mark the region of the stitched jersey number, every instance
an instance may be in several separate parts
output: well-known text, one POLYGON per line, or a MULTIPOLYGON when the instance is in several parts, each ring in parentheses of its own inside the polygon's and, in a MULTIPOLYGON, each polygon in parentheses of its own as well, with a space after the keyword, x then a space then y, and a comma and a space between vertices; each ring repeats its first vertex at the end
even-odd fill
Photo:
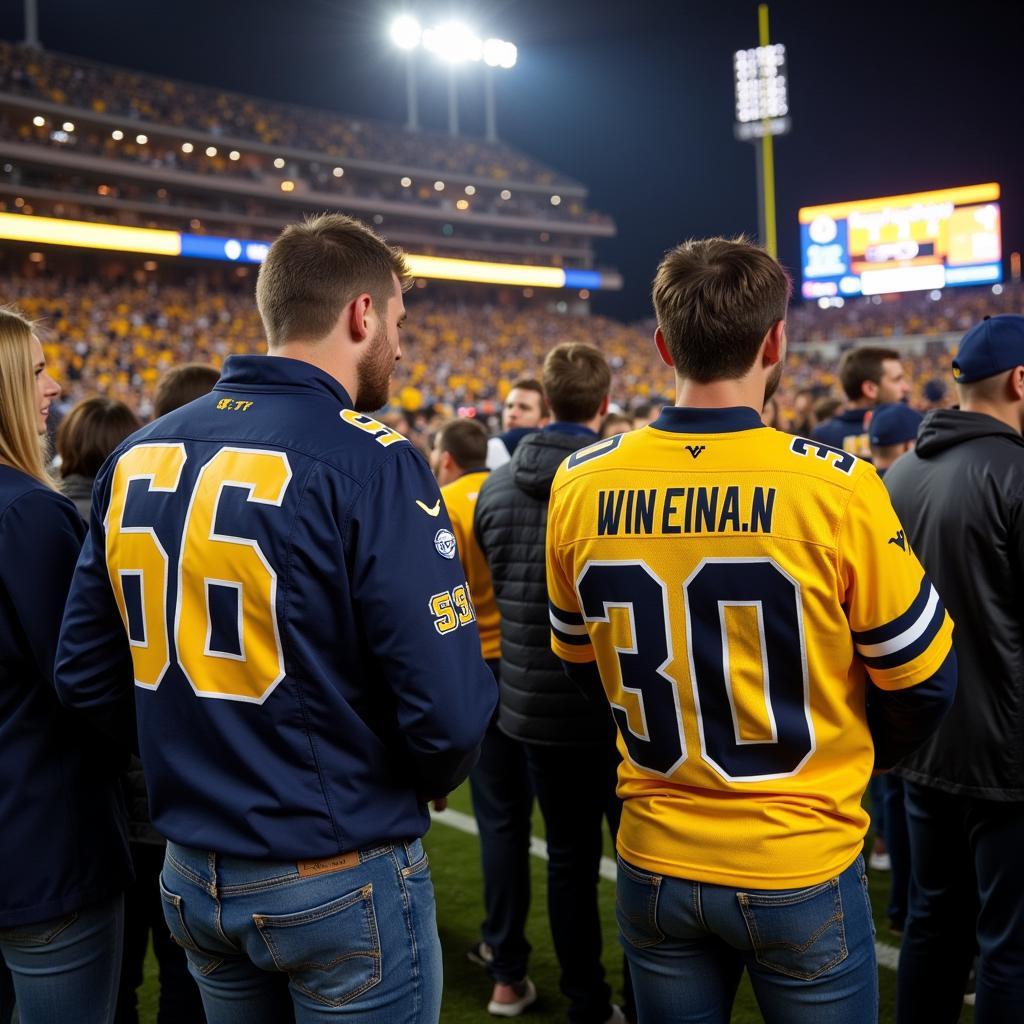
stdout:
MULTIPOLYGON (((799 584, 770 559, 749 559, 705 559, 683 585, 688 657, 702 758, 727 781, 758 781, 796 774, 815 747, 808 705, 808 685, 799 584), (729 665, 730 643, 726 610, 749 609, 757 626, 768 736, 745 737, 729 665)), ((584 619, 610 623, 610 608, 625 608, 629 616, 630 647, 617 648, 623 690, 636 696, 635 730, 625 708, 613 704, 613 713, 631 759, 638 766, 669 777, 687 758, 676 681, 664 671, 673 658, 672 637, 676 632, 669 620, 667 589, 644 562, 587 563, 577 582, 584 619)))
POLYGON ((106 554, 111 586, 129 638, 137 686, 157 689, 170 663, 168 619, 173 623, 178 664, 198 695, 261 703, 285 674, 276 614, 277 574, 255 539, 216 533, 217 513, 225 486, 247 490, 246 502, 280 507, 292 475, 284 452, 223 448, 202 467, 193 488, 182 533, 175 599, 168 602, 169 559, 152 526, 125 526, 124 515, 129 483, 134 480, 149 480, 149 493, 177 491, 186 456, 182 444, 138 445, 122 456, 114 470, 106 528, 106 554), (215 636, 213 605, 232 610, 237 627, 215 636), (129 603, 126 592, 135 591, 129 603))

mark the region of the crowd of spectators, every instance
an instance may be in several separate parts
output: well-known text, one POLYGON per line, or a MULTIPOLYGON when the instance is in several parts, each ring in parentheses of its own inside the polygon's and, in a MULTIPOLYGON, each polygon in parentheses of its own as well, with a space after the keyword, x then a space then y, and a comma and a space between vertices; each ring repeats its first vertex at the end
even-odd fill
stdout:
POLYGON ((551 186, 573 184, 564 177, 505 144, 464 137, 457 138, 425 132, 410 133, 387 123, 344 117, 336 113, 280 103, 184 83, 0 42, 0 91, 33 97, 101 114, 124 116, 130 122, 152 122, 170 127, 277 146, 316 151, 331 157, 360 159, 400 166, 421 167, 507 182, 519 181, 551 186))
POLYGON ((793 307, 788 318, 788 329, 791 336, 802 342, 841 340, 867 337, 888 338, 949 333, 963 333, 986 315, 1021 312, 1021 292, 1019 284, 1010 283, 993 288, 981 287, 955 288, 929 292, 916 292, 895 296, 848 300, 840 307, 819 305, 809 301, 793 307))
POLYGON ((413 178, 396 168, 391 174, 340 165, 338 159, 309 160, 283 157, 191 141, 120 130, 116 138, 110 128, 81 122, 69 122, 20 109, 0 111, 0 134, 19 142, 136 164, 152 169, 236 180, 260 186, 277 195, 281 190, 342 200, 353 197, 434 208, 460 214, 472 212, 515 217, 530 217, 554 223, 610 223, 608 216, 588 209, 583 201, 574 197, 502 188, 499 181, 490 187, 470 185, 468 190, 458 181, 441 182, 443 188, 437 189, 437 172, 413 178), (63 124, 73 125, 69 132, 63 124))
MULTIPOLYGON (((172 365, 196 360, 218 367, 230 353, 263 352, 265 345, 249 279, 232 288, 201 277, 184 287, 161 282, 156 275, 141 283, 75 282, 48 275, 6 278, 0 300, 15 303, 29 317, 39 321, 48 361, 63 384, 65 404, 99 393, 125 402, 144 418, 152 414, 152 391, 159 376, 172 365)), ((613 370, 612 400, 622 410, 672 400, 672 374, 656 356, 652 323, 627 325, 599 315, 577 316, 549 311, 536 302, 518 306, 439 303, 415 290, 407 299, 409 317, 403 332, 403 358, 394 377, 393 400, 396 409, 419 414, 438 407, 448 412, 471 406, 486 414, 499 407, 514 379, 533 374, 547 352, 558 342, 577 340, 595 344, 606 356, 613 370)), ((944 292, 939 302, 912 296, 878 306, 863 302, 826 310, 794 308, 789 317, 790 356, 776 403, 779 426, 790 427, 803 421, 806 406, 839 399, 835 356, 802 343, 828 331, 831 338, 895 337, 894 330, 883 331, 880 310, 890 312, 890 323, 913 323, 916 334, 937 337, 907 353, 903 363, 912 385, 911 402, 924 409, 937 382, 950 385, 951 331, 959 331, 989 314, 1020 310, 1024 304, 1024 287, 1014 283, 995 296, 989 288, 944 292)))

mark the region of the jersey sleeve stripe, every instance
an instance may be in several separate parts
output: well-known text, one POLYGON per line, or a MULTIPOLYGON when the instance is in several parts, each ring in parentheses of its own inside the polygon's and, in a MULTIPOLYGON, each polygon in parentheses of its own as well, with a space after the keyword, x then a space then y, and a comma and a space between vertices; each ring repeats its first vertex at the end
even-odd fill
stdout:
POLYGON ((591 641, 585 627, 581 627, 582 632, 580 634, 564 632, 556 626, 552 625, 552 634, 556 640, 563 644, 580 646, 589 645, 591 641))
POLYGON ((549 600, 549 611, 552 623, 567 632, 571 632, 575 631, 573 627, 583 627, 585 630, 583 616, 577 612, 573 612, 562 609, 549 600))
POLYGON ((926 652, 940 631, 946 619, 946 612, 936 592, 934 603, 929 605, 930 611, 927 621, 923 621, 921 630, 914 629, 915 635, 899 648, 878 656, 862 656, 863 663, 871 668, 884 669, 898 667, 914 660, 926 652))
POLYGON ((884 651, 865 650, 865 648, 880 646, 899 637, 920 620, 935 590, 927 576, 923 576, 917 596, 904 613, 884 624, 862 632, 853 631, 852 637, 861 654, 868 656, 880 656, 884 651))
MULTIPOLYGON (((943 603, 939 600, 939 593, 929 582, 928 587, 928 598, 916 619, 907 626, 904 631, 889 639, 871 645, 857 640, 857 652, 864 658, 881 658, 888 654, 894 654, 913 643, 927 628, 935 614, 935 608, 943 603)), ((904 621, 906 616, 901 615, 899 621, 904 621)))

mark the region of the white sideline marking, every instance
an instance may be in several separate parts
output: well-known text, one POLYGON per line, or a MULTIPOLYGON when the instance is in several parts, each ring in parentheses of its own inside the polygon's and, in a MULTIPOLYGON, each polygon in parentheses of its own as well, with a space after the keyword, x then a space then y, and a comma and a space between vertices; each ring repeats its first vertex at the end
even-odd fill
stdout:
MULTIPOLYGON (((442 812, 432 812, 432 819, 467 834, 478 836, 479 832, 475 818, 471 815, 449 808, 442 812)), ((875 946, 878 965, 894 971, 898 968, 899 949, 884 943, 876 941, 875 946)), ((615 863, 609 858, 602 856, 600 864, 600 876, 606 880, 615 881, 617 872, 615 863)), ((546 861, 548 857, 545 840, 531 836, 530 847, 530 855, 546 861)))

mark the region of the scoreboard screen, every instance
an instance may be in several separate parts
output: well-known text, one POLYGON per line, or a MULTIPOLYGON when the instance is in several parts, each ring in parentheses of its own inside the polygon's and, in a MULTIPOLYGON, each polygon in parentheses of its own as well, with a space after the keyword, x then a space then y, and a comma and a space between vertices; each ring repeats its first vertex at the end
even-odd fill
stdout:
POLYGON ((990 183, 963 187, 801 208, 799 212, 802 266, 802 296, 807 299, 895 293, 966 285, 993 284, 1002 281, 999 184, 990 183))

